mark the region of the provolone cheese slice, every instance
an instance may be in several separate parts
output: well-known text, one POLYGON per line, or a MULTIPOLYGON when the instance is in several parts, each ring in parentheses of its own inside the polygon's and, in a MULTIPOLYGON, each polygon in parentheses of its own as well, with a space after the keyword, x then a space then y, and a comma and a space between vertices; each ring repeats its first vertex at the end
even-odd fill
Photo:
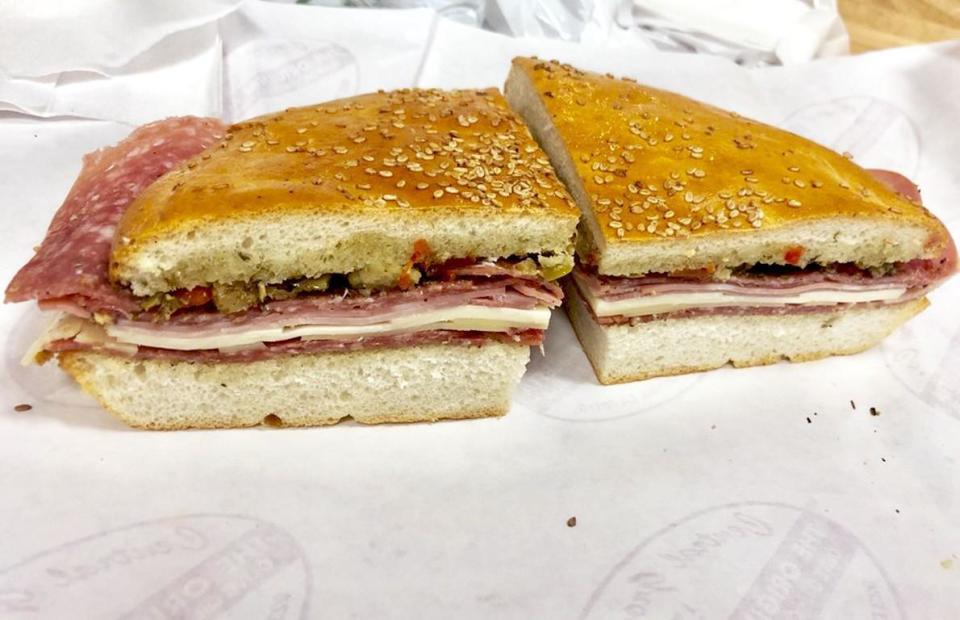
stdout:
POLYGON ((579 292, 589 304, 597 317, 624 316, 640 316, 672 312, 695 308, 743 306, 756 307, 774 307, 790 305, 830 305, 846 303, 887 302, 899 299, 906 292, 906 288, 866 289, 861 291, 843 290, 818 290, 782 295, 753 295, 719 291, 681 292, 642 296, 611 301, 598 298, 584 287, 578 285, 579 292))
POLYGON ((296 325, 256 328, 244 332, 183 334, 155 328, 141 329, 127 324, 106 326, 106 333, 118 342, 174 350, 232 349, 258 343, 283 341, 297 338, 310 339, 337 339, 389 334, 400 332, 438 329, 494 332, 512 329, 547 329, 551 311, 545 307, 529 309, 501 308, 473 305, 463 305, 438 310, 421 312, 367 325, 296 325))

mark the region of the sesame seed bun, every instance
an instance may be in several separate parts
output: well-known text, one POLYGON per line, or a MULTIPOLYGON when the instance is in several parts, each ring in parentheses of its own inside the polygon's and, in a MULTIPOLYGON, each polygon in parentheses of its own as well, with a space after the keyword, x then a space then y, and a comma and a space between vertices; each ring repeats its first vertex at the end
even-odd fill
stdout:
POLYGON ((570 255, 579 213, 541 150, 496 89, 461 91, 411 90, 369 94, 256 118, 231 127, 223 141, 152 184, 128 209, 118 227, 110 267, 111 278, 142 295, 217 282, 278 281, 324 274, 364 272, 365 280, 388 285, 396 281, 419 239, 425 240, 436 260, 458 257, 494 258, 533 254, 570 255))
POLYGON ((923 207, 902 197, 847 158, 799 136, 669 92, 643 86, 629 80, 582 71, 558 62, 516 58, 504 90, 511 106, 519 112, 545 150, 584 214, 578 250, 582 260, 595 264, 603 275, 627 275, 761 263, 806 265, 811 262, 857 262, 865 266, 943 256, 950 237, 942 223, 923 207))

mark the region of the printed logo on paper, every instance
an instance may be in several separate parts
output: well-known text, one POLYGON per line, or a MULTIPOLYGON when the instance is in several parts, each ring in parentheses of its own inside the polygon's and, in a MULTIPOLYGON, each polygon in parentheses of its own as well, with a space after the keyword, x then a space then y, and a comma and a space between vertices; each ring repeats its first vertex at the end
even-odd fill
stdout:
POLYGON ((607 576, 583 609, 580 619, 699 618, 763 619, 770 618, 875 618, 898 619, 904 617, 899 594, 878 562, 849 529, 819 514, 787 505, 770 503, 741 503, 709 508, 666 526, 633 549, 607 576))
POLYGON ((76 618, 82 609, 82 617, 162 620, 226 617, 284 620, 307 618, 312 575, 305 554, 290 534, 273 524, 243 516, 215 515, 193 515, 148 521, 86 537, 44 551, 0 572, 0 618, 76 618))

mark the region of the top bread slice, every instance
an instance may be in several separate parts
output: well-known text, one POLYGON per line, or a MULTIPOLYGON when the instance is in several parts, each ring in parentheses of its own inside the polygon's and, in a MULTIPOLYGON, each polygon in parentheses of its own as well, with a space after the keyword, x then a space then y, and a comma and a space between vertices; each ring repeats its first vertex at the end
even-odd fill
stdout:
POLYGON ((899 195, 845 157, 804 138, 676 94, 640 85, 633 81, 582 71, 561 63, 530 58, 515 58, 504 92, 511 106, 524 118, 583 212, 578 254, 603 274, 629 276, 655 272, 728 268, 759 263, 805 265, 811 263, 856 262, 865 268, 915 259, 940 258, 951 242, 944 225, 923 207, 899 195))
POLYGON ((433 260, 539 255, 572 264, 573 244, 579 212, 538 146, 496 89, 451 91, 413 89, 369 94, 256 118, 230 127, 223 141, 153 183, 126 211, 117 229, 110 265, 110 278, 142 296, 214 283, 274 282, 326 274, 361 274, 364 281, 390 285, 425 243, 433 260))

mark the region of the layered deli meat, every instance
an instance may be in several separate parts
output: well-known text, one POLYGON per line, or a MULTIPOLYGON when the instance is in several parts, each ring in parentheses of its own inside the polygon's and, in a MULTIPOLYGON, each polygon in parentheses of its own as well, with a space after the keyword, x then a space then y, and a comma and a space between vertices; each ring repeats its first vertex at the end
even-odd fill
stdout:
MULTIPOLYGON (((952 241, 942 256, 936 259, 920 260, 869 267, 848 263, 799 265, 805 249, 798 246, 785 249, 783 264, 742 265, 731 269, 705 269, 692 272, 647 274, 641 277, 608 276, 600 274, 589 264, 579 263, 571 275, 572 290, 584 300, 598 322, 604 325, 634 324, 662 318, 716 314, 784 314, 819 311, 840 305, 861 304, 897 304, 920 298, 957 270, 957 250, 952 241)), ((889 171, 873 170, 872 174, 909 199, 920 203, 918 188, 905 177, 889 171)))
POLYGON ((137 129, 124 141, 86 156, 81 172, 31 261, 18 272, 6 291, 6 301, 37 300, 41 309, 63 313, 27 356, 38 359, 60 351, 92 350, 149 358, 207 361, 250 361, 280 355, 437 343, 479 344, 491 338, 533 345, 541 343, 551 309, 561 303, 562 295, 549 266, 541 266, 535 257, 513 257, 506 259, 461 258, 437 261, 425 241, 416 241, 401 277, 393 288, 374 290, 351 287, 348 274, 321 274, 284 282, 219 283, 142 298, 108 280, 108 266, 116 227, 125 210, 150 183, 220 140, 227 128, 217 119, 179 118, 157 122, 137 129))

